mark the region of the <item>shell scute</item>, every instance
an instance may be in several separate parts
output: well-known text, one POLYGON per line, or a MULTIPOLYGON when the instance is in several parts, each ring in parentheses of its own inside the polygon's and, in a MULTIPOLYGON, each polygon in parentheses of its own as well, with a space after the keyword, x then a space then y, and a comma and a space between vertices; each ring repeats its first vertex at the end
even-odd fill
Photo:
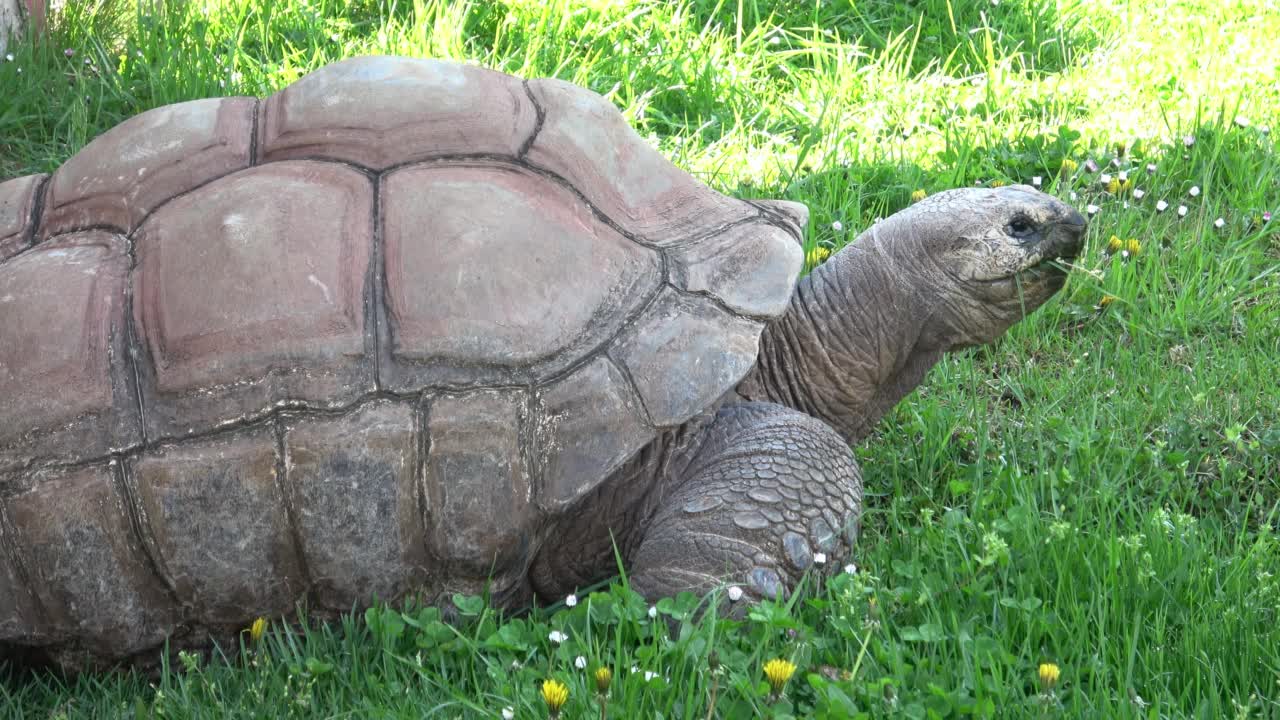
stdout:
POLYGON ((147 409, 148 437, 162 437, 201 431, 227 419, 256 413, 280 400, 306 401, 322 406, 349 402, 373 388, 372 362, 364 357, 366 346, 365 292, 372 253, 372 184, 364 174, 339 164, 288 160, 256 167, 213 181, 198 192, 179 198, 152 215, 135 236, 134 320, 151 361, 143 366, 141 388, 147 409))
POLYGON ((716 192, 681 170, 642 140, 610 102, 596 93, 557 79, 529 80, 529 87, 545 113, 544 122, 526 157, 532 163, 564 177, 618 225, 653 245, 664 246, 687 240, 755 214, 757 210, 745 203, 716 192))
POLYGON ((412 405, 378 400, 339 417, 286 419, 283 441, 287 492, 295 510, 299 541, 317 604, 333 612, 349 611, 353 604, 381 601, 393 602, 421 585, 427 561, 423 544, 423 518, 418 506, 415 425, 412 405))
POLYGON ((784 313, 804 261, 804 254, 801 246, 786 230, 765 222, 750 222, 699 242, 673 250, 678 286, 687 291, 712 295, 736 312, 749 316, 776 317, 784 313))
POLYGON ((31 228, 36 201, 41 184, 47 176, 43 175, 31 175, 0 182, 0 262, 24 249, 31 241, 31 228))
POLYGON ((276 440, 270 426, 224 436, 193 440, 142 456, 130 462, 129 472, 136 480, 137 500, 154 540, 155 554, 179 600, 206 623, 240 623, 245 617, 270 616, 288 612, 305 584, 276 484, 276 440))
POLYGON ((355 163, 375 169, 454 154, 497 154, 515 157, 536 126, 537 113, 518 79, 485 68, 442 61, 380 56, 355 58, 335 63, 309 74, 272 96, 264 104, 260 146, 264 161, 306 157, 323 157, 355 163))
POLYGON ((32 576, 31 588, 45 617, 38 625, 49 638, 75 637, 79 644, 107 657, 123 657, 160 644, 173 628, 178 612, 155 576, 142 548, 137 543, 109 464, 104 463, 44 478, 33 489, 9 499, 6 510, 12 527, 16 554, 23 556, 32 576))
POLYGON ((54 455, 63 460, 86 460, 141 442, 135 407, 124 368, 113 367, 110 359, 127 355, 123 333, 128 265, 124 239, 101 231, 68 234, 36 247, 0 265, 0 327, 4 328, 0 349, 0 443, 0 470, 24 464, 35 457, 54 455))
POLYGON ((543 406, 542 425, 538 429, 538 451, 543 457, 544 484, 538 496, 542 506, 551 512, 566 509, 595 485, 582 479, 607 478, 629 458, 655 437, 656 431, 648 422, 638 398, 624 375, 607 357, 601 356, 543 389, 541 400, 543 406))
POLYGON ((703 299, 666 291, 643 316, 622 335, 614 351, 615 356, 629 371, 651 420, 657 427, 672 427, 684 422, 735 386, 755 362, 762 325, 758 322, 730 315, 703 299))
POLYGON ((231 97, 190 101, 156 108, 133 117, 94 139, 54 173, 48 186, 40 232, 42 239, 76 228, 110 226, 130 234, 152 210, 176 196, 250 164, 256 99, 231 97))
POLYGON ((540 174, 510 165, 410 167, 390 174, 381 193, 385 245, 390 351, 382 374, 394 389, 410 390, 432 382, 432 365, 460 368, 456 374, 475 382, 484 379, 485 367, 548 374, 580 358, 587 349, 611 338, 645 295, 652 294, 663 280, 659 254, 625 238, 600 220, 574 193, 540 174))

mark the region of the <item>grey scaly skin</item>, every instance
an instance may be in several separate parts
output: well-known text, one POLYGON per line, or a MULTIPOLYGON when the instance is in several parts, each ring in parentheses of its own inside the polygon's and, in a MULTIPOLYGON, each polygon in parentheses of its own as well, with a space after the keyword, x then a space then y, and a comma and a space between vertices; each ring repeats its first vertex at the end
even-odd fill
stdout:
POLYGON ((550 600, 597 579, 614 564, 615 541, 635 588, 648 598, 692 589, 708 590, 726 582, 740 585, 754 597, 772 597, 788 591, 821 552, 836 566, 850 553, 859 529, 863 481, 849 446, 865 438, 887 411, 918 385, 945 352, 991 342, 1057 292, 1066 280, 1059 261, 1072 259, 1080 248, 1086 221, 1076 210, 1028 186, 963 190, 940 193, 880 222, 799 282, 787 313, 764 330, 757 365, 725 402, 660 439, 586 499, 579 514, 571 515, 553 535, 560 540, 539 555, 530 574, 535 591, 550 600))

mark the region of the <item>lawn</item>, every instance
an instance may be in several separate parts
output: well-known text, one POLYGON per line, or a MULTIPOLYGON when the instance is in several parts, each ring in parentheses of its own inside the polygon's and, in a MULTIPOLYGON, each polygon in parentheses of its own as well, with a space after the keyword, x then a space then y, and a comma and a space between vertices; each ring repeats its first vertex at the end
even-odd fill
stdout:
POLYGON ((854 571, 815 577, 786 603, 761 605, 743 620, 693 616, 700 599, 684 595, 649 608, 622 583, 582 590, 574 600, 515 618, 498 618, 474 598, 457 598, 461 622, 444 625, 435 609, 376 609, 332 626, 293 630, 270 618, 264 635, 244 634, 245 653, 185 656, 159 678, 123 674, 67 679, 45 674, 0 680, 0 715, 7 717, 499 717, 546 718, 541 686, 552 677, 569 690, 562 718, 601 717, 595 672, 611 669, 605 712, 614 718, 883 717, 1280 718, 1280 216, 1280 10, 1268 0, 578 0, 174 2, 160 15, 103 0, 70 3, 44 44, 17 43, 0 63, 0 177, 50 171, 98 134, 133 114, 165 103, 228 94, 266 95, 326 62, 364 53, 464 59, 523 76, 557 76, 605 94, 664 154, 720 191, 740 197, 784 197, 808 204, 810 262, 854 239, 858 230, 912 202, 912 196, 957 186, 1034 181, 1092 214, 1087 247, 1060 296, 993 346, 950 356, 855 451, 865 471, 867 507, 854 571), (768 686, 763 666, 784 657, 799 668, 778 694, 768 686), (1042 663, 1058 667, 1056 683, 1039 678, 1042 663))

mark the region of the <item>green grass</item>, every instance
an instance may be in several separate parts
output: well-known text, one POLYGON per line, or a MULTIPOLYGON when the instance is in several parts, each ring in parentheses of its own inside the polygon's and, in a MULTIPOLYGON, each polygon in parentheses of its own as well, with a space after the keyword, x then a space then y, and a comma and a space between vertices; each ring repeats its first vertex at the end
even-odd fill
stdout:
POLYGON ((495 717, 508 705, 522 718, 545 717, 537 684, 555 676, 572 689, 563 718, 596 718, 591 678, 574 661, 614 668, 609 717, 706 717, 714 693, 716 717, 1280 717, 1280 218, 1264 223, 1263 211, 1280 212, 1280 156, 1267 125, 1280 128, 1280 9, 1265 0, 982 0, 713 2, 709 0, 377 2, 169 3, 169 14, 148 17, 121 3, 71 3, 47 44, 20 43, 0 71, 0 177, 51 170, 100 132, 135 113, 161 104, 220 94, 267 94, 323 63, 365 52, 460 58, 526 76, 558 76, 604 93, 668 156, 718 189, 742 197, 789 197, 813 209, 808 242, 838 249, 871 221, 908 205, 912 191, 1041 177, 1048 191, 1099 207, 1078 269, 1060 297, 993 346, 946 359, 861 448, 868 503, 855 574, 814 581, 786 605, 764 605, 745 620, 691 619, 692 596, 661 604, 659 621, 621 584, 582 594, 580 603, 503 621, 464 598, 461 622, 445 626, 431 610, 375 611, 335 626, 290 633, 278 625, 244 657, 182 658, 185 671, 63 680, 47 674, 0 683, 0 714, 15 717, 495 717), (780 702, 770 703, 760 666, 777 655, 801 666, 780 702), (1106 193, 1085 161, 1107 166, 1116 157, 1145 197, 1106 193), (1061 666, 1059 685, 1042 698, 1035 670, 1044 661, 1061 666), (1128 259, 1104 253, 1112 234, 1143 245, 1128 259), (561 646, 548 641, 552 629, 569 635, 561 646))

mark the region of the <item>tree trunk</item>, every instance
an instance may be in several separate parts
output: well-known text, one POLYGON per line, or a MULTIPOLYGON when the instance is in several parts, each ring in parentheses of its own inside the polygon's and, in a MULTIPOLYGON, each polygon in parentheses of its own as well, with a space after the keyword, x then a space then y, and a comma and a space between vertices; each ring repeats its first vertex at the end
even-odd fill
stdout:
POLYGON ((0 53, 4 53, 8 47, 11 39, 21 35, 25 26, 25 7, 17 0, 0 0, 0 53))

